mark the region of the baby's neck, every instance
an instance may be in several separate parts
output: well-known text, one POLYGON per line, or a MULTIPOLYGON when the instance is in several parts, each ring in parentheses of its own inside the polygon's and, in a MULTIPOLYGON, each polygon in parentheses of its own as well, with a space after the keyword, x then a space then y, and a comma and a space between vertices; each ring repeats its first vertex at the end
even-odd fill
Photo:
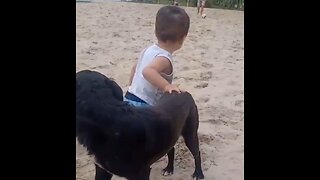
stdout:
POLYGON ((157 45, 161 48, 167 51, 172 54, 174 53, 172 52, 175 52, 178 48, 177 49, 177 45, 178 44, 167 41, 167 42, 158 41, 158 44, 157 45))

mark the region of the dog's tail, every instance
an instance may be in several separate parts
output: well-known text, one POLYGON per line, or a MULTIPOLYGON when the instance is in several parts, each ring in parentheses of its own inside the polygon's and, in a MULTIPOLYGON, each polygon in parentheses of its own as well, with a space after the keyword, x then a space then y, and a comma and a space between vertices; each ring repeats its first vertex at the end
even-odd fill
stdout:
POLYGON ((76 118, 76 137, 77 137, 80 144, 87 148, 88 154, 91 155, 96 153, 96 151, 100 149, 99 146, 101 146, 106 142, 106 138, 105 134, 101 128, 102 127, 99 127, 97 123, 93 121, 89 118, 78 116, 76 118))

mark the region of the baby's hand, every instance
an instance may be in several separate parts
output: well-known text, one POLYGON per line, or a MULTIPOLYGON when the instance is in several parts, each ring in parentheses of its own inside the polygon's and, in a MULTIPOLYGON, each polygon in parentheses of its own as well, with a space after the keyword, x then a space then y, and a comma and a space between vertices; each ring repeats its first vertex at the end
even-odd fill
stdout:
POLYGON ((165 86, 164 92, 167 92, 172 93, 172 91, 175 91, 179 93, 184 92, 186 91, 179 88, 179 85, 178 85, 169 84, 165 86))

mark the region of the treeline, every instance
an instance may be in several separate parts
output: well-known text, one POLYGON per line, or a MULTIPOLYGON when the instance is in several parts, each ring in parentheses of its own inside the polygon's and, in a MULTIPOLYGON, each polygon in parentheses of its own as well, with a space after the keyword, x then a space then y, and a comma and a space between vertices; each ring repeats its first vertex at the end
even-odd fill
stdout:
MULTIPOLYGON (((216 8, 233 9, 244 10, 244 0, 207 0, 205 8, 216 8)), ((154 3, 154 4, 158 3, 163 4, 171 4, 172 0, 132 0, 135 2, 150 3, 154 3)), ((198 6, 197 5, 197 0, 189 0, 189 6, 194 7, 198 6)), ((187 0, 177 0, 180 6, 187 6, 187 0)))

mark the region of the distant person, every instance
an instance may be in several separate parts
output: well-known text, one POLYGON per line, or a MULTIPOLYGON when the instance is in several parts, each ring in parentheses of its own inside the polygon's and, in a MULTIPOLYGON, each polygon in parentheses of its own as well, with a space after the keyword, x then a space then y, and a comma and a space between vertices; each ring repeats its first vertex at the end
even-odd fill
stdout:
POLYGON ((205 17, 205 15, 203 11, 204 11, 204 7, 205 7, 206 0, 198 0, 197 3, 198 16, 199 15, 201 15, 204 19, 205 17))
POLYGON ((179 4, 177 0, 172 0, 172 4, 170 5, 178 6, 179 4))

